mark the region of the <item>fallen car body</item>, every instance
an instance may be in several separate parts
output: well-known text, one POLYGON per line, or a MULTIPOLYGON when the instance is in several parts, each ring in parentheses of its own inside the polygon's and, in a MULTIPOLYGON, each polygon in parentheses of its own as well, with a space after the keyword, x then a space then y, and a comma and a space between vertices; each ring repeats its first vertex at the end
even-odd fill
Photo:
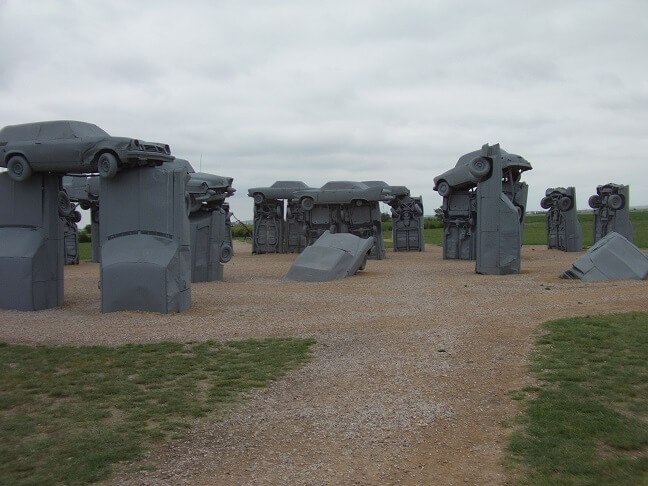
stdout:
POLYGON ((357 271, 365 268, 368 255, 374 245, 374 237, 364 239, 348 233, 339 233, 333 234, 326 230, 314 243, 306 248, 297 258, 284 279, 292 281, 321 282, 335 280, 354 275, 357 271))

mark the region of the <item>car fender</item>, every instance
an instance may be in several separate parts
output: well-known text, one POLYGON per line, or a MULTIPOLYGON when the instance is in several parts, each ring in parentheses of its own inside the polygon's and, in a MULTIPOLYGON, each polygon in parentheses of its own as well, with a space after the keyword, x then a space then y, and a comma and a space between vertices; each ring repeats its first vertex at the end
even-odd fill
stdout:
POLYGON ((24 157, 29 163, 29 159, 26 155, 24 151, 18 150, 11 150, 7 152, 7 154, 2 157, 2 167, 6 167, 8 162, 10 158, 17 155, 24 157))

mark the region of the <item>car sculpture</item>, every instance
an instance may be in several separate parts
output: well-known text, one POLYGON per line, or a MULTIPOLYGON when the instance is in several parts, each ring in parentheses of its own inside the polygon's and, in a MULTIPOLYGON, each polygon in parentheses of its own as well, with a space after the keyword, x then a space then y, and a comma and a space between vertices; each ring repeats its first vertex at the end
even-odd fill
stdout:
MULTIPOLYGON (((492 161, 487 157, 482 156, 482 151, 478 150, 464 155, 460 157, 455 167, 434 178, 434 189, 438 192, 440 196, 445 197, 451 193, 453 189, 468 189, 473 187, 478 183, 486 179, 490 175, 492 167, 492 161)), ((531 164, 525 159, 518 155, 510 154, 500 149, 502 161, 502 173, 509 171, 510 180, 514 182, 519 181, 522 172, 528 170, 532 169, 531 164)))
POLYGON ((233 178, 219 176, 207 173, 195 172, 189 161, 182 159, 176 159, 175 163, 184 166, 189 174, 190 178, 187 184, 187 191, 189 199, 188 204, 191 213, 199 210, 203 203, 211 203, 220 204, 228 197, 232 196, 236 191, 232 186, 233 178))
POLYGON ((393 186, 389 185, 384 181, 362 181, 362 183, 370 187, 382 187, 388 189, 392 194, 396 198, 410 195, 410 190, 405 186, 393 186))
POLYGON ((591 208, 596 209, 607 207, 615 211, 623 209, 625 205, 625 197, 620 193, 626 187, 618 184, 610 183, 609 184, 597 186, 596 190, 597 194, 590 196, 588 203, 591 208))
POLYGON ((266 200, 291 199, 294 192, 299 190, 310 189, 303 181, 278 181, 268 187, 260 187, 250 188, 248 191, 248 196, 253 198, 255 204, 260 205, 266 200))
POLYGON ((546 196, 541 199, 540 204, 543 209, 551 209, 555 202, 557 208, 564 212, 568 211, 574 206, 574 202, 572 196, 574 192, 562 187, 557 188, 550 188, 546 190, 545 195, 546 196))
POLYGON ((10 177, 17 181, 26 180, 34 172, 79 173, 90 173, 99 172, 101 177, 112 178, 122 168, 143 165, 157 165, 174 160, 168 145, 141 141, 137 139, 111 136, 96 125, 79 121, 59 120, 6 126, 0 130, 0 166, 7 168, 10 177))
POLYGON ((325 184, 320 189, 308 189, 297 191, 293 193, 293 200, 299 201, 303 209, 307 210, 311 210, 315 204, 346 204, 350 203, 359 206, 370 201, 377 201, 386 202, 391 201, 394 197, 390 190, 382 186, 377 186, 371 187, 366 184, 361 182, 343 181, 332 181, 325 184))

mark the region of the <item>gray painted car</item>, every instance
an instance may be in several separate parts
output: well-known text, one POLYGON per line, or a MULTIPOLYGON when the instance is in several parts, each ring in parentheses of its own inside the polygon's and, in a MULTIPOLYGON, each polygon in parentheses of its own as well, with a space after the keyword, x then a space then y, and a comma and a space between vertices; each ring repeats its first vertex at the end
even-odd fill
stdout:
POLYGON ((102 177, 111 178, 122 168, 143 165, 157 165, 174 160, 168 145, 141 141, 137 139, 111 136, 96 125, 84 122, 68 120, 58 120, 6 126, 0 130, 0 166, 7 168, 10 177, 17 181, 26 180, 34 172, 75 173, 91 173, 98 172, 102 177))
MULTIPOLYGON (((455 167, 434 178, 434 189, 443 197, 449 195, 453 189, 468 189, 474 187, 479 182, 489 177, 492 167, 492 160, 482 155, 483 150, 479 150, 464 155, 460 157, 455 167)), ((501 150, 502 172, 510 171, 510 180, 517 182, 520 178, 521 172, 532 169, 531 164, 521 156, 501 150)))
POLYGON ((292 281, 321 282, 339 279, 354 275, 365 268, 368 255, 374 245, 374 237, 364 239, 349 233, 339 233, 333 234, 326 230, 314 243, 306 248, 297 258, 284 278, 292 281))
POLYGON ((351 203, 359 206, 367 202, 373 201, 386 202, 391 201, 394 197, 390 190, 382 186, 375 186, 371 187, 364 183, 351 181, 332 181, 325 184, 320 189, 308 189, 297 191, 293 194, 293 200, 297 200, 305 210, 311 210, 315 204, 347 204, 351 203))
POLYGON ((220 204, 228 197, 232 196, 236 191, 232 186, 233 178, 220 176, 208 173, 196 172, 188 161, 183 159, 176 159, 173 163, 185 167, 190 176, 187 186, 187 190, 190 200, 189 202, 190 212, 194 212, 200 209, 202 203, 213 203, 220 204))
POLYGON ((248 196, 254 198, 254 204, 261 204, 266 200, 272 200, 291 199, 294 192, 311 188, 301 181, 277 181, 269 187, 260 187, 250 188, 248 191, 248 196))

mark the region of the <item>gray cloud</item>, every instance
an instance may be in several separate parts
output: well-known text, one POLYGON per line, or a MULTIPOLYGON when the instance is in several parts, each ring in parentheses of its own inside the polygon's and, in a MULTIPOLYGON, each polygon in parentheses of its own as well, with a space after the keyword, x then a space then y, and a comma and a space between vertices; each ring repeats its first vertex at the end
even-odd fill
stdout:
POLYGON ((535 168, 524 176, 530 185, 529 208, 536 210, 546 187, 575 185, 581 209, 597 184, 611 182, 630 183, 633 204, 648 205, 648 170, 644 161, 648 146, 644 131, 648 105, 647 62, 642 51, 648 40, 645 26, 648 4, 642 0, 557 2, 333 1, 316 3, 291 1, 148 2, 0 1, 0 39, 4 59, 0 72, 0 125, 43 119, 79 119, 94 122, 111 133, 170 143, 175 154, 208 171, 234 177, 239 193, 231 202, 237 216, 248 219, 253 207, 245 194, 248 187, 271 184, 276 179, 299 179, 316 186, 333 179, 382 179, 423 195, 429 213, 442 202, 432 189, 432 178, 455 164, 459 156, 489 142, 526 157, 535 168))

